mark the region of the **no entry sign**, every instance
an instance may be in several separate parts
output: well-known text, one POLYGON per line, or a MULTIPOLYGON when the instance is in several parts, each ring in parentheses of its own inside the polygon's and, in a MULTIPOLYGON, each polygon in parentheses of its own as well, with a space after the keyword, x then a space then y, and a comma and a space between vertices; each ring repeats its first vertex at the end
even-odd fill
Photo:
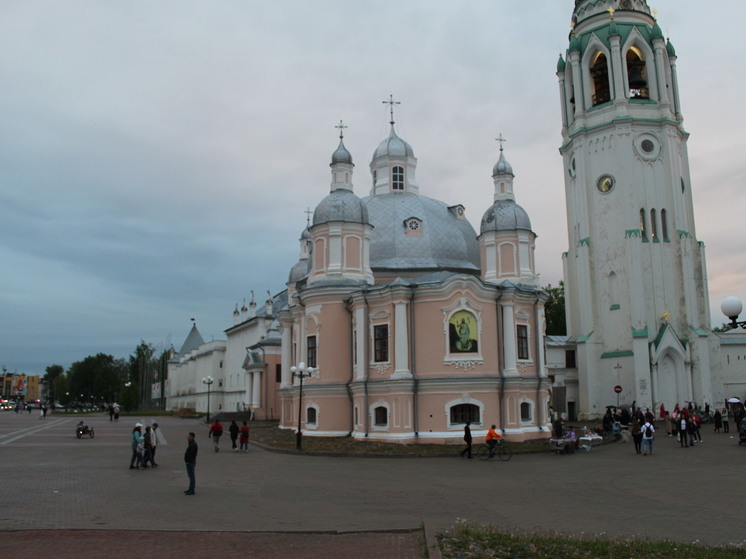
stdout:
POLYGON ((622 386, 618 385, 617 384, 614 388, 614 392, 618 394, 620 394, 622 391, 622 386))

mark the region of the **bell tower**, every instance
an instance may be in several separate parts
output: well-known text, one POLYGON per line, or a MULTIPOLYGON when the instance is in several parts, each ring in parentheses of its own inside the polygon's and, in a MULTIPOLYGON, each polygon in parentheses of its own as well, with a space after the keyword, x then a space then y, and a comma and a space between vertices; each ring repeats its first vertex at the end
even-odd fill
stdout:
POLYGON ((615 398, 614 386, 622 386, 621 402, 651 408, 664 404, 667 410, 687 400, 712 403, 714 395, 711 369, 713 336, 709 329, 709 308, 704 245, 696 237, 685 129, 679 101, 675 49, 666 41, 646 0, 576 0, 568 49, 558 62, 563 141, 560 149, 564 164, 569 250, 563 255, 568 333, 576 344, 578 375, 578 408, 582 418, 599 416, 615 398))

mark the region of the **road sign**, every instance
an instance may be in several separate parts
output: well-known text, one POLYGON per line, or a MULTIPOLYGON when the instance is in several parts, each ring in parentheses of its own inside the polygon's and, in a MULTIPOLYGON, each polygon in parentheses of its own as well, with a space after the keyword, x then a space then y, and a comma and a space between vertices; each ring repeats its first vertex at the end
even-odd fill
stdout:
POLYGON ((614 392, 618 394, 622 392, 622 386, 618 385, 617 384, 614 388, 614 392))

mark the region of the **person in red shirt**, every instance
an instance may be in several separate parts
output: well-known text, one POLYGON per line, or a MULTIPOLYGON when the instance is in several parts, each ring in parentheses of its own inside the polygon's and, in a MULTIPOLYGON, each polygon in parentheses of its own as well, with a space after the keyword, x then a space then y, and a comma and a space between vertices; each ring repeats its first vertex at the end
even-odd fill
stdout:
POLYGON ((497 444, 498 440, 503 439, 503 437, 495 431, 496 427, 495 425, 492 425, 488 432, 486 436, 486 443, 490 449, 490 456, 494 455, 495 448, 497 444))
POLYGON ((223 427, 217 418, 212 425, 210 429, 209 435, 213 440, 215 452, 219 452, 219 440, 223 433, 223 427))

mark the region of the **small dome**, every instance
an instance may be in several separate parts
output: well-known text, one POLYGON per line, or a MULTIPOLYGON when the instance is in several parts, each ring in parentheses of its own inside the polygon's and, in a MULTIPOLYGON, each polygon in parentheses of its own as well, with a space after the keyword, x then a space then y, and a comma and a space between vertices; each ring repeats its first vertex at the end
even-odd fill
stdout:
POLYGON ((307 226, 303 231, 301 235, 300 240, 310 240, 312 237, 309 227, 307 226))
POLYGON ((490 231, 508 231, 520 229, 531 231, 531 224, 528 215, 524 209, 512 200, 499 200, 492 205, 485 213, 481 222, 480 233, 484 233, 490 231))
POLYGON ((564 59, 562 55, 560 53, 559 59, 557 65, 557 73, 561 73, 565 72, 566 66, 565 60, 564 59))
POLYGON ((381 157, 406 157, 404 156, 414 157, 414 153, 411 145, 397 136, 392 125, 390 135, 380 143, 373 155, 373 161, 381 157))
POLYGON ((311 263, 310 259, 306 258, 301 259, 291 268, 288 279, 288 283, 292 283, 297 282, 307 277, 310 271, 311 263))
POLYGON ((359 197, 349 190, 340 189, 332 192, 323 199, 317 206, 314 212, 313 219, 313 225, 335 221, 369 224, 368 212, 365 206, 359 197))
POLYGON ((512 166, 507 162, 501 148, 500 156, 498 161, 493 168, 493 176, 509 174, 509 175, 514 176, 512 166))
POLYGON ((676 53, 675 49, 673 45, 669 40, 666 45, 667 51, 669 57, 676 57, 676 53))
POLYGON ((339 145, 335 152, 332 155, 331 165, 339 163, 344 163, 351 164, 353 163, 351 155, 344 145, 341 139, 339 145))

